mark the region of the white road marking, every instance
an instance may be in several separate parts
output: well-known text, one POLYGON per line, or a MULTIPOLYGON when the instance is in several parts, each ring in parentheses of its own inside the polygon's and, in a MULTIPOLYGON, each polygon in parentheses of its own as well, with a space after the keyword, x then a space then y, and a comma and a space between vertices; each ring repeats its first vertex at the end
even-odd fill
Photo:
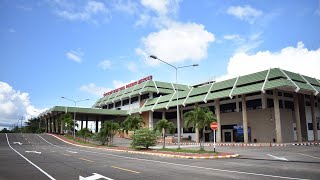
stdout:
POLYGON ((95 174, 87 177, 85 177, 79 176, 79 180, 94 180, 101 179, 101 178, 109 180, 113 180, 113 179, 103 176, 97 173, 92 173, 95 174))
POLYGON ((20 142, 14 142, 14 144, 17 144, 22 145, 22 143, 20 142))
POLYGON ((28 141, 26 137, 25 139, 27 141, 28 141))
POLYGON ((272 154, 266 154, 269 156, 276 159, 280 160, 289 161, 287 159, 283 157, 279 157, 271 155, 272 154))
POLYGON ((317 157, 305 154, 301 153, 296 153, 298 154, 309 157, 317 159, 320 159, 319 157, 317 157))
POLYGON ((11 146, 8 139, 7 132, 6 134, 7 142, 10 148, 18 154, 28 162, 39 170, 49 178, 49 179, 54 180, 55 180, 53 177, 43 170, 28 159, 18 152, 18 151, 11 147, 11 146))
MULTIPOLYGON (((143 161, 150 162, 165 164, 178 166, 194 168, 198 169, 202 169, 214 171, 226 172, 233 173, 250 175, 267 177, 283 179, 305 180, 308 180, 306 179, 298 178, 281 176, 265 174, 257 173, 245 172, 241 171, 229 170, 222 169, 210 168, 205 167, 197 166, 182 164, 172 163, 168 162, 160 161, 145 159, 136 158, 118 155, 106 153, 102 153, 90 151, 87 151, 79 149, 69 148, 56 145, 53 144, 49 142, 42 137, 38 135, 41 138, 47 143, 60 148, 65 149, 70 149, 85 152, 95 154, 107 155, 111 156, 116 157, 127 159, 143 161)), ((65 142, 67 141, 65 141, 59 138, 61 140, 65 142)))
POLYGON ((26 151, 24 152, 31 153, 41 154, 41 152, 33 151, 26 151))
POLYGON ((74 154, 77 153, 78 153, 78 152, 66 150, 67 152, 74 153, 74 154))

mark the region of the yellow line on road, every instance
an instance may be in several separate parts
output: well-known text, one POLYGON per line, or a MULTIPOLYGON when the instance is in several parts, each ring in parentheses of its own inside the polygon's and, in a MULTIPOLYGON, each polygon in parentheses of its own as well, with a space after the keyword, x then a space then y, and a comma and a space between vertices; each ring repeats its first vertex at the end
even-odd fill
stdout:
POLYGON ((111 166, 111 167, 122 170, 130 172, 139 174, 140 172, 135 171, 123 168, 122 168, 115 166, 111 166))
POLYGON ((66 156, 70 156, 72 155, 66 154, 62 154, 66 156))
POLYGON ((95 162, 87 159, 81 158, 80 158, 78 159, 90 162, 95 162))

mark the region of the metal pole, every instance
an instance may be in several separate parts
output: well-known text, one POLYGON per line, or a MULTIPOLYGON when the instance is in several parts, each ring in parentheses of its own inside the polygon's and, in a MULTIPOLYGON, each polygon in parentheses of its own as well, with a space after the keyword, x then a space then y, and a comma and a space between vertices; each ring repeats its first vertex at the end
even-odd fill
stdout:
POLYGON ((216 130, 214 130, 214 151, 215 153, 216 140, 216 130))
POLYGON ((75 128, 76 124, 75 120, 76 116, 76 101, 74 101, 75 105, 74 118, 74 127, 73 132, 74 138, 75 140, 75 128))
POLYGON ((178 141, 178 149, 180 149, 180 135, 181 137, 180 130, 180 115, 179 111, 178 98, 179 94, 178 91, 179 93, 178 88, 178 69, 176 68, 175 67, 176 71, 176 83, 177 99, 176 105, 177 107, 177 125, 178 141))

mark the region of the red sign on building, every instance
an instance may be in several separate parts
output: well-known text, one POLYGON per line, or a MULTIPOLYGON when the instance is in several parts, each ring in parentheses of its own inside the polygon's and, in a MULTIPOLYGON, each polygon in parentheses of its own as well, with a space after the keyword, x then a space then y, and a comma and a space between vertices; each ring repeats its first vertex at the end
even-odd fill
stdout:
POLYGON ((125 86, 123 86, 119 88, 113 90, 103 94, 103 96, 107 96, 113 94, 113 93, 117 93, 119 91, 123 90, 127 88, 129 88, 138 84, 142 84, 140 83, 150 80, 152 80, 152 76, 148 76, 146 77, 141 79, 137 81, 130 83, 125 86))

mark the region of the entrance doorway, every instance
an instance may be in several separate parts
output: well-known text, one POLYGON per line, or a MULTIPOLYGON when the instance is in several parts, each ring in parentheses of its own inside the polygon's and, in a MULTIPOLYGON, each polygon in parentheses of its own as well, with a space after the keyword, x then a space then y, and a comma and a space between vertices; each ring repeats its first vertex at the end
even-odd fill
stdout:
POLYGON ((222 129, 222 141, 225 142, 233 142, 234 141, 233 134, 233 129, 222 129))
POLYGON ((231 132, 224 132, 225 143, 226 142, 231 142, 231 132))

